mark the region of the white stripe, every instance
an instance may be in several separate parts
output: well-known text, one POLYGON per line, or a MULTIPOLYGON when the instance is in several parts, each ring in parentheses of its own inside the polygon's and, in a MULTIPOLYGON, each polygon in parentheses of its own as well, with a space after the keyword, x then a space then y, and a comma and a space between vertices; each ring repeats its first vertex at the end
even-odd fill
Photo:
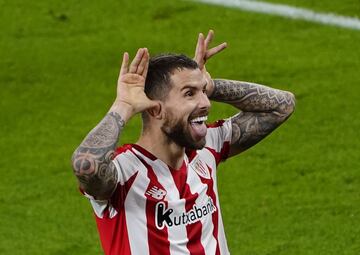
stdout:
MULTIPOLYGON (((156 160, 154 161, 148 162, 154 170, 154 174, 155 173, 160 184, 163 186, 167 193, 165 199, 168 203, 168 207, 170 207, 174 210, 173 213, 175 215, 181 215, 185 210, 185 199, 180 199, 180 195, 176 185, 172 176, 170 170, 166 164, 160 160, 156 160)), ((181 224, 182 225, 167 228, 168 234, 168 239, 170 243, 170 255, 185 255, 190 254, 186 246, 188 240, 187 235, 186 226, 181 224)))
POLYGON ((311 10, 303 8, 292 7, 287 5, 279 4, 267 3, 258 1, 246 0, 198 0, 196 1, 201 2, 218 5, 236 8, 248 11, 263 13, 286 17, 294 19, 304 20, 319 23, 352 29, 356 30, 360 30, 360 19, 344 16, 338 15, 331 13, 321 13, 315 12, 311 10))
MULTIPOLYGON (((180 199, 180 195, 177 188, 172 176, 170 170, 166 164, 160 160, 151 160, 145 156, 140 152, 134 148, 134 152, 142 157, 150 166, 153 170, 156 176, 158 181, 163 187, 166 191, 166 195, 165 199, 168 203, 168 207, 170 207, 174 210, 173 214, 176 215, 182 214, 185 210, 185 199, 180 199)), ((186 226, 181 224, 182 225, 167 228, 168 234, 168 239, 170 243, 170 255, 188 255, 189 252, 186 246, 188 240, 187 235, 186 226)), ((134 253, 137 254, 142 254, 140 253, 134 253)))
MULTIPOLYGON (((210 160, 208 159, 213 159, 213 156, 211 152, 207 150, 201 150, 199 151, 198 152, 199 156, 210 166, 213 171, 212 172, 212 176, 211 176, 214 182, 214 190, 216 197, 216 202, 218 210, 218 235, 217 237, 219 245, 220 250, 220 254, 222 254, 226 255, 230 254, 228 248, 224 229, 221 212, 217 184, 217 174, 216 176, 217 171, 216 167, 215 162, 214 160, 210 160)), ((202 243, 203 242, 207 242, 206 239, 202 238, 202 243)), ((212 234, 213 230, 211 228, 211 236, 213 236, 212 234)), ((202 237, 206 234, 205 233, 203 233, 202 237)), ((204 228, 203 227, 203 232, 204 232, 204 228)), ((215 243, 216 245, 216 241, 214 241, 215 243)))
POLYGON ((108 200, 98 200, 90 199, 90 202, 97 217, 102 218, 105 210, 106 209, 108 204, 108 200))
POLYGON ((141 196, 140 194, 144 194, 149 184, 149 180, 146 176, 147 170, 144 166, 138 168, 139 172, 133 184, 126 197, 124 207, 125 205, 126 222, 129 239, 131 254, 142 254, 146 255, 149 254, 148 237, 147 225, 146 208, 146 199, 145 195, 141 196), (144 238, 145 240, 141 239, 144 238))
MULTIPOLYGON (((201 243, 205 251, 205 254, 215 254, 216 250, 216 240, 213 234, 214 225, 212 220, 211 215, 207 215, 201 219, 202 228, 201 239, 201 243)), ((197 192, 199 195, 196 201, 197 204, 201 205, 209 199, 206 193, 208 187, 205 183, 204 185, 196 172, 189 168, 187 182, 189 186, 191 191, 193 194, 197 192)))
POLYGON ((219 206, 219 201, 217 201, 218 205, 219 212, 218 225, 218 243, 219 241, 220 254, 225 254, 223 255, 230 254, 229 251, 227 244, 227 242, 225 234, 224 227, 221 215, 220 204, 219 206))
POLYGON ((113 162, 116 167, 118 174, 118 182, 122 185, 131 177, 135 174, 135 173, 142 165, 141 161, 129 150, 128 151, 121 153, 114 158, 113 162))

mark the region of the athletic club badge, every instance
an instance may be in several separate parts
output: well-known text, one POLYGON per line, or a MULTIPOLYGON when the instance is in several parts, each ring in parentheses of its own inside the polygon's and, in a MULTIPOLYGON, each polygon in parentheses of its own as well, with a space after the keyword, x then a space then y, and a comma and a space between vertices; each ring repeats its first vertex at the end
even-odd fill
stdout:
POLYGON ((205 163, 200 160, 199 157, 197 157, 191 162, 191 166, 194 171, 200 176, 206 179, 210 179, 210 173, 208 168, 205 163))

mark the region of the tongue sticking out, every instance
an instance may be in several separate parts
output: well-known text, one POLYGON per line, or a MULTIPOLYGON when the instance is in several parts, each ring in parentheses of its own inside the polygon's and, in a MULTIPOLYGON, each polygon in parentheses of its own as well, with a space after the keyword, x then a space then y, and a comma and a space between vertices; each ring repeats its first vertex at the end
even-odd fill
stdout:
POLYGON ((206 136, 207 130, 207 128, 204 122, 201 123, 201 124, 194 122, 196 123, 191 123, 191 125, 194 137, 196 140, 200 139, 206 136))

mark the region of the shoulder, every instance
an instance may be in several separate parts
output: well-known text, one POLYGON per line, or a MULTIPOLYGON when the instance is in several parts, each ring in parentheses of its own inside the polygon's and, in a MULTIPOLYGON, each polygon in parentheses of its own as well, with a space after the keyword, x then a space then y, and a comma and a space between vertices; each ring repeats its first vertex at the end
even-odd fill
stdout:
POLYGON ((138 171, 144 167, 143 163, 135 153, 133 150, 133 145, 131 144, 125 144, 115 150, 114 155, 113 162, 116 167, 118 172, 119 180, 120 184, 123 184, 125 182, 138 171))
POLYGON ((232 132, 231 119, 223 119, 207 125, 208 129, 207 128, 206 143, 205 147, 214 152, 218 154, 220 154, 218 153, 224 154, 226 149, 229 145, 231 141, 232 132))
POLYGON ((213 123, 207 124, 207 128, 206 143, 203 149, 195 151, 191 150, 187 150, 187 155, 190 161, 198 155, 204 162, 210 166, 215 167, 222 161, 226 160, 228 156, 229 152, 231 137, 231 119, 222 119, 216 121, 213 123))

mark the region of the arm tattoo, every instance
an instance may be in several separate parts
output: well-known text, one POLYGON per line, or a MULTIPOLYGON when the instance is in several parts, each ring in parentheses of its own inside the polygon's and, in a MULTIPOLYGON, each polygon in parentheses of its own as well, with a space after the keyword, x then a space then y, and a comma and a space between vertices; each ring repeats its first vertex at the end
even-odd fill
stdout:
POLYGON ((113 157, 115 148, 121 132, 124 127, 125 123, 121 116, 114 112, 109 112, 103 119, 87 136, 74 153, 72 157, 72 163, 75 175, 76 175, 80 183, 80 187, 89 194, 99 199, 106 199, 110 197, 117 183, 117 172, 114 163, 111 161, 113 157))
POLYGON ((245 82, 226 80, 214 80, 214 91, 210 98, 213 100, 228 103, 238 108, 242 111, 231 118, 232 124, 232 137, 231 144, 232 154, 236 154, 249 148, 261 140, 269 134, 289 117, 293 111, 295 106, 295 99, 293 94, 289 92, 276 89, 257 84, 245 82))

